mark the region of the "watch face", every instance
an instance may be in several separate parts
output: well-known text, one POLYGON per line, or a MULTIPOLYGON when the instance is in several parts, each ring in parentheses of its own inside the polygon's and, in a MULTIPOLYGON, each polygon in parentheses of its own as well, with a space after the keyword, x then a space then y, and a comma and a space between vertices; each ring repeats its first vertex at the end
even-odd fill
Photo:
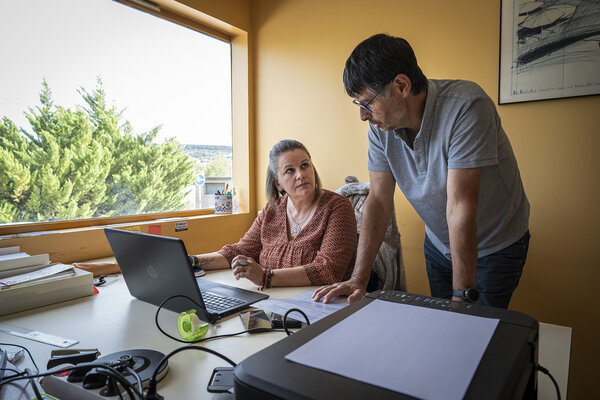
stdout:
POLYGON ((476 302, 479 300, 480 294, 478 289, 474 288, 470 288, 465 291, 466 298, 471 302, 476 302))

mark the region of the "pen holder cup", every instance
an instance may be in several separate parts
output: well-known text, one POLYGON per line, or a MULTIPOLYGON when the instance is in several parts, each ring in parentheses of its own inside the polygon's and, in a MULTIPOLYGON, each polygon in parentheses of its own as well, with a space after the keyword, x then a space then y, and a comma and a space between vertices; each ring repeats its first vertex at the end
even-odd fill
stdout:
POLYGON ((214 195, 215 205, 215 214, 232 214, 232 195, 231 194, 227 195, 214 195))

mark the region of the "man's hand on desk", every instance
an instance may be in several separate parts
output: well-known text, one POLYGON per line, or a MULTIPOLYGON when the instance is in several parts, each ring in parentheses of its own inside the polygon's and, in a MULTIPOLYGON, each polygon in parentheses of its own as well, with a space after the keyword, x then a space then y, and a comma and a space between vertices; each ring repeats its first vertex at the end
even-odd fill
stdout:
POLYGON ((358 281, 351 278, 349 280, 329 285, 316 289, 313 295, 313 301, 320 301, 322 298, 323 303, 329 303, 334 297, 343 295, 348 296, 347 302, 350 304, 360 299, 366 295, 366 285, 358 281))

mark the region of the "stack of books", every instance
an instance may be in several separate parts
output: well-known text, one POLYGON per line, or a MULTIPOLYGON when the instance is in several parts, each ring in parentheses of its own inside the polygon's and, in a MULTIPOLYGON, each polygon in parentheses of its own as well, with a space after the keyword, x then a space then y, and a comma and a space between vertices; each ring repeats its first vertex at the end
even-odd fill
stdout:
POLYGON ((29 309, 73 299, 93 294, 93 275, 86 271, 81 270, 70 265, 50 262, 48 254, 30 255, 20 251, 20 247, 12 247, 0 248, 0 316, 29 309))

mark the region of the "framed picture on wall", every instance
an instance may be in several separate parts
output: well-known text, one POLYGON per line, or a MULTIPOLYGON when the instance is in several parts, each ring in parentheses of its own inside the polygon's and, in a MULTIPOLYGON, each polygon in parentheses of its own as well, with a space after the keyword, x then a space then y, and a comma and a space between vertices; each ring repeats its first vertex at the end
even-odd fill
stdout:
POLYGON ((501 0, 500 62, 499 93, 499 104, 600 94, 600 0, 549 0, 539 1, 517 0, 501 0))

